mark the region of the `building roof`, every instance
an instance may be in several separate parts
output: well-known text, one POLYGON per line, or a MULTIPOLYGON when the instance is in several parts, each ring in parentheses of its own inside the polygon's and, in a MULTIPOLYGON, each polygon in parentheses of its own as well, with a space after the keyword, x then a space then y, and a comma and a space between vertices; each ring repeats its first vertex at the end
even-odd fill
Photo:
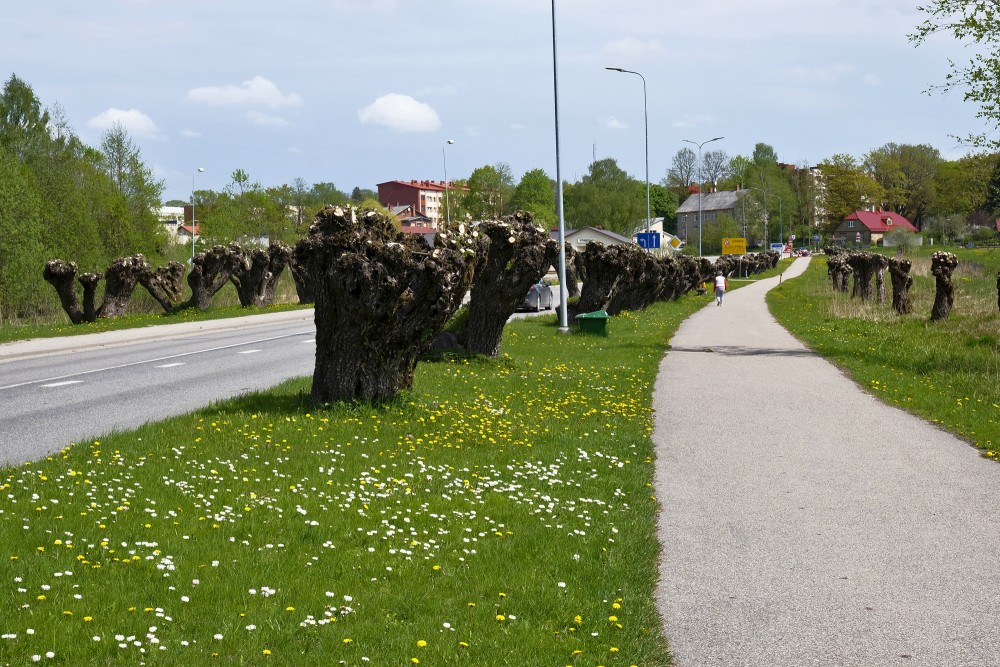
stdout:
POLYGON ((855 220, 861 222, 871 233, 885 233, 897 229, 902 229, 914 232, 918 231, 914 225, 907 219, 903 216, 895 212, 889 211, 860 211, 855 211, 844 218, 844 220, 855 220))
MULTIPOLYGON (((377 187, 391 185, 410 187, 421 190, 427 191, 444 192, 445 188, 445 181, 438 181, 418 180, 414 179, 409 181, 396 180, 377 184, 377 187)), ((448 182, 448 189, 455 189, 455 184, 452 182, 448 182)))
POLYGON ((699 210, 699 198, 702 202, 701 207, 702 212, 711 211, 722 211, 735 209, 739 204, 741 194, 748 192, 748 190, 742 190, 738 191, 723 191, 707 193, 694 193, 683 202, 678 208, 676 213, 697 213, 699 210))
MULTIPOLYGON (((564 229, 564 236, 569 237, 575 234, 586 231, 591 231, 599 235, 605 236, 619 243, 634 244, 634 240, 611 231, 592 227, 587 227, 578 229, 564 229)), ((550 237, 558 242, 558 228, 550 230, 550 237)))

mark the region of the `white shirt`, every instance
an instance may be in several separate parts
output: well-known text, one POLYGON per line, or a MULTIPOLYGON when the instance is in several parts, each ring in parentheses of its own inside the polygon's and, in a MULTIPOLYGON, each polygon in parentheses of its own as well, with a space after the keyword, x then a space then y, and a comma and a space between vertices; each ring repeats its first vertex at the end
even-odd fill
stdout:
POLYGON ((714 285, 716 289, 725 289, 726 278, 720 275, 715 277, 714 285))

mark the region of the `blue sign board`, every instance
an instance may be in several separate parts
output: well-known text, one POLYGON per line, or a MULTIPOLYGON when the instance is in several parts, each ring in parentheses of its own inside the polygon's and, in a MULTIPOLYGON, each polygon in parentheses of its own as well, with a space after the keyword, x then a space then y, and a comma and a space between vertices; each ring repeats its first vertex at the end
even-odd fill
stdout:
POLYGON ((657 232, 644 232, 636 234, 637 244, 644 249, 656 249, 660 248, 660 234, 657 232))

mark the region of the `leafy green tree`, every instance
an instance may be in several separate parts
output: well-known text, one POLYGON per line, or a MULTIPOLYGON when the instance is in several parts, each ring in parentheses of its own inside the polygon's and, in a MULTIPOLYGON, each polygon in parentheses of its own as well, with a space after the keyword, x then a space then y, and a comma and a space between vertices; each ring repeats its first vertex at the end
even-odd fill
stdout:
POLYGON ((847 215, 856 210, 865 209, 885 199, 882 186, 869 175, 865 173, 862 167, 853 156, 846 154, 838 154, 821 163, 820 168, 826 179, 826 208, 828 225, 832 228, 837 226, 847 215))
POLYGON ((531 169, 524 174, 515 189, 511 201, 512 207, 516 210, 524 210, 530 212, 537 223, 550 228, 558 223, 555 207, 555 184, 542 169, 531 169))
POLYGON ((742 233, 741 226, 729 215, 721 214, 715 222, 706 223, 702 231, 702 253, 705 255, 716 255, 721 254, 722 242, 723 238, 741 237, 742 233))
POLYGON ((500 178, 499 188, 500 192, 500 203, 501 215, 511 214, 514 210, 513 203, 513 197, 516 186, 511 168, 506 162, 498 162, 493 166, 500 178))
POLYGON ((206 206, 207 211, 202 218, 202 234, 208 244, 222 244, 234 241, 245 244, 269 241, 292 242, 295 238, 293 213, 273 194, 267 191, 257 182, 251 182, 247 173, 240 168, 233 172, 231 182, 212 204, 206 206))
POLYGON ((936 196, 927 214, 933 216, 943 216, 953 214, 969 215, 978 210, 988 211, 992 215, 1000 212, 1000 207, 993 208, 993 203, 1000 205, 1000 187, 996 190, 995 198, 991 203, 990 196, 991 179, 1000 176, 1000 174, 994 175, 997 164, 1000 164, 1000 154, 980 153, 966 156, 956 161, 942 161, 936 169, 935 180, 936 196))
POLYGON ((378 197, 375 191, 368 189, 364 189, 358 186, 357 186, 351 191, 350 201, 356 204, 359 204, 367 199, 377 199, 378 197))
POLYGON ((958 89, 964 91, 964 100, 979 105, 977 117, 983 119, 992 129, 986 132, 968 135, 963 141, 973 146, 995 150, 1000 147, 1000 140, 995 131, 1000 125, 1000 5, 993 1, 943 0, 933 0, 918 8, 929 17, 908 37, 917 47, 932 36, 941 33, 949 33, 957 39, 975 47, 969 51, 973 54, 964 64, 949 60, 950 72, 946 75, 944 83, 933 88, 946 92, 958 89))
POLYGON ((958 214, 930 216, 925 223, 923 233, 933 239, 936 243, 953 244, 968 234, 969 226, 965 216, 958 214))
POLYGON ((322 207, 326 205, 345 205, 351 198, 347 194, 341 191, 331 182, 325 182, 321 183, 314 183, 311 187, 307 201, 307 205, 322 207))
POLYGON ((6 83, 0 97, 0 144, 18 160, 26 161, 42 152, 51 139, 48 128, 50 120, 49 113, 42 108, 41 102, 34 93, 33 88, 13 73, 6 83))
POLYGON ((677 194, 673 191, 660 184, 650 184, 650 204, 651 214, 654 218, 661 217, 664 219, 663 227, 664 231, 676 235, 677 229, 676 211, 679 205, 677 194))
POLYGON ((116 256, 125 256, 141 252, 148 255, 159 253, 163 249, 165 238, 155 212, 159 206, 164 188, 164 182, 155 178, 151 169, 143 163, 140 150, 133 142, 122 124, 117 123, 104 134, 100 148, 102 171, 108 176, 113 187, 110 196, 110 215, 101 228, 106 250, 116 256))
POLYGON ((564 189, 564 205, 568 224, 574 227, 600 227, 629 237, 645 223, 645 184, 631 177, 619 167, 615 159, 607 158, 591 163, 588 174, 579 181, 564 189))
POLYGON ((44 229, 40 218, 41 202, 35 179, 31 171, 6 150, 0 148, 0 236, 4 241, 0 245, 0 323, 16 321, 34 314, 45 301, 49 293, 44 284, 41 268, 48 259, 43 243, 44 229))
POLYGON ((486 165, 474 170, 467 182, 468 189, 462 197, 462 206, 471 215, 474 220, 486 220, 495 219, 502 215, 503 207, 504 177, 494 166, 486 165))
POLYGON ((928 145, 913 145, 889 143, 868 153, 864 162, 864 168, 883 188, 886 197, 881 203, 884 210, 892 210, 904 216, 920 228, 927 210, 931 207, 936 196, 936 174, 942 159, 938 150, 928 145))

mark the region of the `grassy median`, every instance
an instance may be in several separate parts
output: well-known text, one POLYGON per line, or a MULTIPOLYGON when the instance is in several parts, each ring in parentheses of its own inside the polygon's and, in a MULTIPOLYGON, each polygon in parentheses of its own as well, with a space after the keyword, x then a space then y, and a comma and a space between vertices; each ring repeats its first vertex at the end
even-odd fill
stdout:
POLYGON ((670 661, 653 600, 659 549, 655 536, 657 501, 652 497, 651 392, 658 365, 677 324, 708 300, 694 296, 611 319, 608 337, 557 334, 553 316, 510 323, 501 360, 459 359, 420 365, 413 390, 388 406, 308 409, 306 380, 126 433, 75 445, 53 457, 0 472, 0 557, 5 563, 0 590, 0 665, 22 665, 33 661, 95 665, 281 664, 286 665, 664 665, 670 661))
MULTIPOLYGON (((835 293, 826 274, 825 257, 816 257, 802 278, 785 282, 768 294, 767 301, 777 320, 808 346, 846 371, 857 383, 878 398, 926 418, 974 444, 989 458, 1000 459, 1000 315, 997 304, 997 272, 1000 268, 1000 250, 958 250, 959 266, 955 273, 956 305, 947 321, 929 321, 935 290, 928 250, 912 254, 914 283, 910 292, 914 306, 913 314, 902 316, 892 310, 888 272, 886 303, 863 303, 847 294, 835 293)), ((836 405, 837 396, 830 396, 831 409, 836 405)))

